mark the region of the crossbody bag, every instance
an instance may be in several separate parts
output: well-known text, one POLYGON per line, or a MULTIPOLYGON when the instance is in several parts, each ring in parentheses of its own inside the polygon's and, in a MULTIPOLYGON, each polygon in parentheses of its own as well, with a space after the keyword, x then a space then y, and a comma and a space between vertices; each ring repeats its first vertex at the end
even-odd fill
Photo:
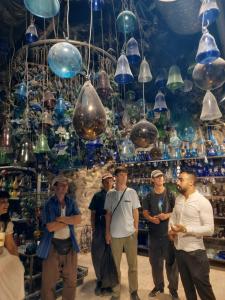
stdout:
POLYGON ((125 193, 127 189, 127 187, 123 192, 118 203, 117 204, 112 213, 112 217, 113 215, 121 202, 125 193))

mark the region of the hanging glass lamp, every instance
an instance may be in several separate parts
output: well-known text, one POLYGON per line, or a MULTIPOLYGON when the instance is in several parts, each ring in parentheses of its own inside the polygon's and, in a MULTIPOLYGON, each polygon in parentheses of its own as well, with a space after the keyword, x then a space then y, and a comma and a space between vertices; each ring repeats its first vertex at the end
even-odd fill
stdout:
POLYGON ((24 0, 24 4, 27 10, 32 14, 39 17, 46 18, 51 18, 57 15, 60 9, 60 4, 58 0, 24 0))
POLYGON ((56 104, 54 110, 54 112, 57 118, 61 118, 63 117, 66 110, 66 107, 64 99, 61 96, 57 99, 56 104))
POLYGON ((32 21, 31 23, 27 29, 25 35, 25 39, 27 44, 30 44, 37 41, 38 40, 38 36, 36 27, 32 21))
POLYGON ((39 154, 40 153, 45 153, 50 152, 50 148, 49 147, 47 138, 45 134, 41 133, 38 137, 38 138, 35 148, 34 152, 39 154))
POLYGON ((130 64, 134 64, 135 65, 139 63, 141 58, 140 55, 140 54, 137 41, 132 37, 132 39, 131 37, 127 43, 126 48, 126 55, 130 64))
POLYGON ((137 20, 135 15, 133 12, 126 10, 124 11, 122 11, 118 16, 116 20, 117 30, 120 32, 125 34, 132 33, 136 30, 137 24, 137 20))
POLYGON ((155 85, 157 89, 161 89, 165 88, 167 81, 167 73, 165 68, 161 68, 163 69, 160 69, 157 76, 155 80, 155 85))
POLYGON ((183 80, 181 76, 180 69, 178 66, 174 65, 170 67, 169 72, 167 83, 166 85, 168 89, 172 90, 170 91, 176 91, 174 90, 181 89, 184 85, 184 84, 183 80))
POLYGON ((120 84, 127 84, 133 81, 133 76, 128 62, 127 58, 124 53, 122 53, 117 62, 117 66, 115 76, 114 78, 117 83, 120 84))
POLYGON ((201 21, 203 26, 207 26, 214 22, 217 18, 219 15, 219 9, 216 0, 203 0, 200 9, 199 13, 199 17, 201 21))
POLYGON ((97 87, 96 89, 100 97, 106 98, 107 97, 112 93, 112 87, 111 87, 109 78, 107 73, 103 70, 102 70, 98 72, 97 87))
POLYGON ((138 79, 138 82, 142 83, 146 83, 151 81, 152 79, 152 75, 150 69, 150 67, 148 63, 145 58, 144 58, 141 63, 140 68, 138 79))
POLYGON ((103 8, 104 2, 104 0, 89 0, 89 1, 92 5, 93 12, 94 11, 99 11, 103 8))
POLYGON ((158 136, 158 131, 154 124, 153 124, 149 122, 145 119, 143 119, 136 124, 133 127, 130 134, 130 139, 133 143, 134 145, 138 147, 147 148, 150 144, 154 144, 158 136))
POLYGON ((200 119, 204 121, 209 121, 218 119, 222 117, 222 114, 218 106, 217 101, 214 95, 209 91, 207 91, 204 97, 203 102, 202 110, 201 114, 200 119))
POLYGON ((36 160, 35 157, 33 150, 33 145, 31 141, 26 136, 22 142, 21 147, 20 147, 17 159, 18 162, 22 165, 28 166, 35 163, 36 160))
POLYGON ((159 91, 156 96, 155 98, 155 102, 154 109, 153 107, 154 112, 164 112, 168 110, 167 105, 165 99, 165 95, 160 91, 159 91))

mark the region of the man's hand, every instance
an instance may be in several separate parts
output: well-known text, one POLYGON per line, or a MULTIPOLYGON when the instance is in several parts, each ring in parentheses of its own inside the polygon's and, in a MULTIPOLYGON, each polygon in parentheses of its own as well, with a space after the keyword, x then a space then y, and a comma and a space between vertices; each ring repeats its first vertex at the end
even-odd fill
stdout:
POLYGON ((106 243, 106 244, 110 244, 112 240, 111 234, 110 233, 106 233, 105 237, 106 243))
POLYGON ((157 216, 153 216, 149 218, 149 221, 155 224, 160 224, 160 220, 157 216))
POLYGON ((180 224, 174 224, 176 225, 172 225, 171 228, 174 232, 179 233, 186 233, 187 231, 186 227, 184 225, 180 224))
POLYGON ((168 236, 171 241, 174 241, 175 240, 177 236, 177 232, 176 232, 171 229, 170 231, 169 229, 168 236))
POLYGON ((59 216, 61 217, 57 217, 56 220, 57 222, 67 224, 67 220, 68 221, 66 216, 59 216))
POLYGON ((169 214, 162 213, 156 216, 162 221, 167 220, 169 216, 167 215, 169 214))

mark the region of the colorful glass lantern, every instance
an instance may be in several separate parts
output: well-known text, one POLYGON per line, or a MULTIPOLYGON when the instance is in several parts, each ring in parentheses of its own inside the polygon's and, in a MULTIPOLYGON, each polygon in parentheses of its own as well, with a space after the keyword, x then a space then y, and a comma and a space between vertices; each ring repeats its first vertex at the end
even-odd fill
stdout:
POLYGON ((219 15, 219 9, 216 0, 203 0, 202 3, 199 13, 199 17, 201 21, 203 26, 207 26, 214 22, 217 18, 219 15))
POLYGON ((140 68, 138 79, 138 82, 142 83, 146 83, 151 81, 152 80, 152 76, 149 64, 148 63, 145 58, 144 58, 141 63, 140 68))
POLYGON ((38 137, 38 140, 36 144, 34 152, 39 154, 40 153, 45 153, 50 152, 50 149, 48 143, 47 136, 46 138, 45 134, 41 133, 38 137))
POLYGON ((17 159, 20 164, 25 166, 33 164, 36 161, 33 150, 33 145, 31 141, 26 137, 22 142, 22 144, 19 151, 17 159))
POLYGON ((138 147, 147 148, 150 144, 154 144, 156 140, 158 135, 158 131, 156 127, 151 123, 146 120, 147 119, 143 119, 133 126, 133 127, 130 134, 130 139, 133 143, 134 145, 138 147))
POLYGON ((73 125, 78 136, 86 140, 95 140, 105 131, 106 127, 106 113, 101 101, 90 81, 84 82, 84 84, 80 92, 76 105, 74 112, 73 121, 73 125))
POLYGON ((25 35, 25 39, 27 44, 30 44, 37 41, 38 40, 38 36, 36 27, 32 21, 31 23, 27 29, 25 35))
POLYGON ((165 88, 167 81, 167 73, 165 68, 164 68, 160 70, 156 78, 155 83, 155 84, 158 89, 162 89, 165 88))
POLYGON ((198 49, 196 57, 196 62, 202 64, 207 64, 212 62, 218 58, 220 57, 220 52, 216 44, 216 42, 213 36, 209 33, 207 29, 204 29, 204 31, 199 43, 198 49))
POLYGON ((172 90, 170 91, 175 91, 175 90, 183 88, 184 84, 183 80, 181 76, 180 69, 177 65, 174 65, 170 67, 169 72, 167 83, 166 85, 168 89, 172 90))
POLYGON ((24 102, 27 97, 27 87, 25 83, 23 82, 21 83, 17 86, 17 87, 15 91, 15 95, 18 101, 24 102))
POLYGON ((126 48, 126 55, 130 64, 134 64, 135 65, 139 63, 141 58, 140 55, 140 54, 137 41, 132 36, 127 43, 126 48))
POLYGON ((201 114, 200 119, 204 121, 209 121, 218 119, 222 117, 222 115, 217 103, 217 101, 214 95, 208 90, 205 95, 203 101, 203 105, 201 114))
POLYGON ((48 90, 44 92, 43 100, 44 104, 44 106, 48 108, 49 109, 53 109, 55 105, 56 99, 55 101, 55 97, 54 94, 50 91, 48 90))
POLYGON ((89 0, 89 1, 92 5, 92 10, 95 11, 99 11, 103 8, 104 2, 104 0, 89 0))
POLYGON ((107 73, 103 70, 101 70, 98 75, 97 84, 97 91, 100 97, 106 98, 107 97, 112 93, 112 87, 111 87, 109 78, 107 73))
POLYGON ((196 64, 195 68, 194 68, 192 76, 195 84, 201 89, 206 90, 211 90, 216 89, 222 86, 225 82, 225 61, 221 58, 219 58, 208 64, 196 64))
POLYGON ((62 78, 71 78, 75 76, 81 71, 82 65, 82 59, 81 55, 79 51, 76 47, 71 44, 67 42, 59 42, 52 46, 49 51, 48 56, 48 63, 50 68, 53 73, 62 78))
POLYGON ((126 10, 124 11, 122 11, 118 16, 116 20, 117 30, 125 34, 132 33, 136 30, 137 24, 137 20, 135 15, 133 12, 126 10))
POLYGON ((46 18, 51 18, 57 15, 60 9, 60 4, 58 0, 24 0, 24 4, 27 10, 32 14, 39 17, 46 18))
POLYGON ((127 84, 133 81, 133 77, 128 61, 126 55, 122 53, 117 62, 117 66, 115 76, 114 78, 117 83, 120 84, 127 84))
POLYGON ((8 153, 12 151, 12 134, 11 136, 12 129, 8 121, 7 120, 3 127, 1 131, 0 144, 0 148, 4 150, 4 151, 8 153))
POLYGON ((155 98, 155 102, 154 109, 153 107, 154 112, 164 112, 168 110, 167 105, 165 99, 165 95, 160 91, 159 91, 156 96, 155 98))
POLYGON ((56 102, 55 108, 54 111, 55 115, 59 118, 62 118, 63 117, 66 110, 66 107, 64 99, 61 97, 59 97, 56 102))

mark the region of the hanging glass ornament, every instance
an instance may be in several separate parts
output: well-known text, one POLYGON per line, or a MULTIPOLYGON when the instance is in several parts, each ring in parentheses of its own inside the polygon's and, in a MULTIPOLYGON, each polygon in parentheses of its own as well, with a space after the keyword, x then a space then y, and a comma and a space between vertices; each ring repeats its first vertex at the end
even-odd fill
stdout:
POLYGON ((66 107, 64 99, 60 96, 56 101, 56 106, 55 104, 54 112, 57 118, 61 118, 64 117, 65 111, 66 111, 66 107))
POLYGON ((184 93, 188 93, 188 92, 192 91, 193 86, 193 82, 191 80, 185 79, 184 81, 184 85, 182 89, 182 90, 184 93))
POLYGON ((123 34, 133 33, 136 29, 137 25, 137 21, 136 17, 133 12, 126 10, 124 11, 122 11, 118 16, 116 20, 116 23, 118 32, 125 33, 123 34))
POLYGON ((179 89, 183 88, 184 84, 183 80, 181 76, 180 69, 178 66, 174 65, 170 67, 169 72, 167 83, 166 85, 169 90, 174 91, 178 89, 179 89))
POLYGON ((194 128, 191 126, 185 126, 187 127, 180 126, 182 127, 178 127, 177 132, 178 130, 178 135, 181 140, 187 142, 192 142, 194 140, 195 136, 196 133, 194 128))
POLYGON ((200 9, 199 13, 199 17, 203 26, 208 26, 214 22, 217 18, 219 15, 219 9, 216 0, 203 0, 200 9))
POLYGON ((35 163, 36 160, 35 157, 33 150, 33 145, 29 138, 27 137, 25 137, 22 142, 21 147, 20 147, 18 155, 17 160, 21 165, 29 166, 35 163))
POLYGON ((44 104, 44 106, 51 110, 54 108, 56 100, 55 101, 55 97, 54 94, 50 91, 48 90, 44 92, 43 100, 44 104))
POLYGON ((167 73, 165 68, 164 68, 160 70, 157 76, 155 81, 155 85, 157 89, 161 89, 165 88, 167 80, 167 73))
POLYGON ((12 130, 11 126, 8 121, 6 121, 1 131, 0 142, 0 146, 1 150, 2 150, 7 153, 11 153, 12 151, 12 130))
POLYGON ((216 42, 214 38, 208 31, 205 27, 203 31, 203 34, 200 40, 196 57, 196 62, 202 64, 207 64, 212 62, 218 58, 220 57, 220 52, 216 44, 216 42))
POLYGON ((37 41, 38 40, 38 36, 36 27, 32 21, 31 23, 27 29, 25 35, 25 39, 27 44, 30 44, 37 41))
POLYGON ((24 103, 27 97, 27 87, 25 83, 23 82, 21 83, 17 86, 17 87, 15 91, 15 95, 17 100, 22 103, 24 103))
POLYGON ((134 145, 138 147, 147 148, 150 144, 154 144, 156 140, 158 135, 158 131, 156 127, 151 123, 146 120, 147 119, 143 119, 133 126, 133 127, 130 134, 130 139, 133 143, 134 145))
POLYGON ((126 55, 130 64, 134 64, 135 65, 139 63, 141 58, 139 50, 137 41, 133 37, 131 38, 130 38, 126 45, 126 55))
POLYGON ((165 99, 165 95, 160 91, 159 90, 155 98, 155 102, 154 109, 153 107, 154 112, 164 112, 168 110, 167 105, 165 99))
POLYGON ((24 0, 24 4, 27 10, 32 14, 39 17, 46 18, 51 18, 57 15, 60 9, 60 4, 58 0, 24 0))
POLYGON ((124 53, 122 53, 117 62, 117 66, 115 75, 114 80, 119 84, 127 84, 133 81, 134 78, 133 77, 129 64, 127 58, 124 53))
POLYGON ((138 79, 138 82, 142 83, 146 83, 151 81, 152 79, 152 75, 150 69, 150 67, 148 63, 145 58, 144 58, 141 63, 140 68, 138 79))
POLYGON ((90 2, 92 6, 92 10, 94 11, 98 11, 102 10, 104 4, 104 0, 89 0, 89 2, 90 2))
POLYGON ((81 71, 82 65, 82 58, 80 53, 78 49, 73 45, 67 42, 59 42, 52 46, 49 51, 48 56, 48 63, 50 68, 53 73, 62 78, 71 78, 77 75, 81 71))
POLYGON ((225 82, 225 61, 221 58, 219 58, 208 64, 196 64, 195 68, 194 68, 192 76, 195 84, 201 89, 206 90, 213 90, 218 88, 222 86, 225 82))
POLYGON ((46 138, 45 134, 41 133, 38 137, 38 138, 34 151, 34 153, 38 153, 37 154, 50 152, 50 149, 48 143, 47 136, 46 138))
POLYGON ((84 82, 84 84, 80 92, 76 105, 73 118, 73 125, 78 136, 86 140, 95 140, 105 131, 106 127, 106 113, 101 101, 90 81, 84 82))
POLYGON ((96 89, 99 96, 105 98, 109 97, 112 92, 112 87, 111 87, 109 78, 107 73, 103 70, 102 70, 98 72, 97 87, 96 89))
POLYGON ((120 155, 120 160, 124 162, 128 162, 133 160, 135 155, 135 147, 133 143, 126 137, 122 142, 119 147, 120 151, 118 152, 120 152, 119 157, 120 155))
POLYGON ((222 114, 218 106, 217 101, 214 95, 208 90, 205 95, 203 101, 202 111, 201 114, 200 119, 204 121, 209 121, 218 119, 222 117, 222 114))
POLYGON ((47 111, 44 111, 42 117, 42 124, 45 126, 53 126, 53 122, 51 113, 47 111))

